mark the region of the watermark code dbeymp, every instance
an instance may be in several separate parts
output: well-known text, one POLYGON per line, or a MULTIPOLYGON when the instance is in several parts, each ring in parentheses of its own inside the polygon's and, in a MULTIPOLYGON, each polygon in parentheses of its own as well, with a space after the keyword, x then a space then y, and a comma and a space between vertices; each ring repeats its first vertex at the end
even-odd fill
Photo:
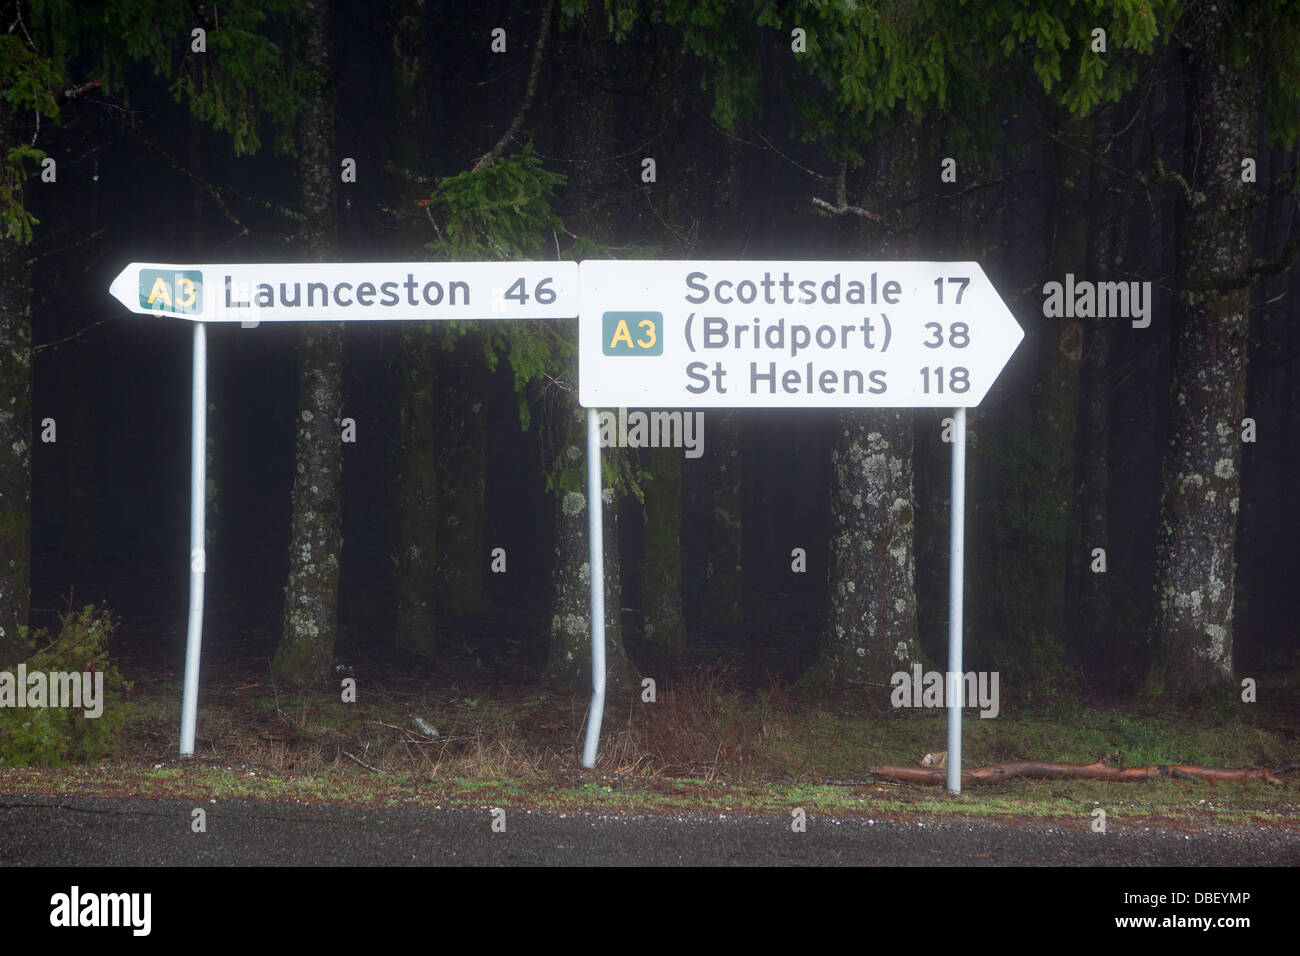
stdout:
POLYGON ((26 664, 18 664, 17 673, 0 670, 0 707, 21 708, 64 708, 83 709, 85 717, 93 719, 102 716, 104 695, 104 676, 102 672, 27 672, 26 664))
POLYGON ((999 696, 1000 674, 996 672, 947 673, 936 671, 922 672, 921 663, 914 663, 910 675, 906 670, 891 674, 891 703, 894 708, 907 707, 921 707, 944 708, 953 700, 966 707, 980 707, 980 718, 995 718, 1000 711, 999 696))

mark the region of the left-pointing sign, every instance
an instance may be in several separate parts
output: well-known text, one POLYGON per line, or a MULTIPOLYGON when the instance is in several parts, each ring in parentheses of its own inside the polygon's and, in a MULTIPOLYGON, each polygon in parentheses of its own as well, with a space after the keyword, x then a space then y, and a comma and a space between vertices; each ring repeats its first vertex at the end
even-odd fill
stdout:
POLYGON ((237 322, 248 325, 262 322, 376 320, 524 319, 572 318, 578 315, 578 266, 574 262, 538 261, 534 262, 273 263, 188 265, 132 262, 111 282, 110 293, 131 311, 208 322, 237 322))

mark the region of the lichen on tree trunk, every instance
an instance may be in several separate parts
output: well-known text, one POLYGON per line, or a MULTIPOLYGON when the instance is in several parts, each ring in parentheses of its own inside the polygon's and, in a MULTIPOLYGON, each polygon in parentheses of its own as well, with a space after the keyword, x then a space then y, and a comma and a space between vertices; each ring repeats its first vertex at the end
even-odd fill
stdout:
MULTIPOLYGON (((330 671, 336 634, 341 526, 341 384, 342 332, 336 323, 307 323, 299 331, 299 405, 288 578, 285 590, 284 626, 271 670, 278 676, 299 683, 323 679, 330 671)), ((319 89, 308 100, 299 120, 298 159, 301 210, 304 216, 300 240, 304 257, 317 262, 338 258, 338 229, 335 199, 337 168, 334 147, 333 102, 319 89)), ((330 6, 323 0, 310 0, 305 18, 304 59, 323 77, 330 77, 330 6)))
POLYGON ((906 410, 884 409, 840 412, 832 453, 831 532, 828 555, 830 591, 828 617, 823 630, 820 657, 807 676, 806 681, 842 683, 853 679, 879 681, 921 659, 916 626, 911 416, 906 410))
POLYGON ((1187 189, 1179 206, 1177 275, 1180 298, 1174 338, 1169 429, 1157 531, 1155 653, 1147 684, 1148 692, 1188 692, 1229 684, 1233 677, 1233 610, 1236 540, 1241 468, 1241 423, 1244 412, 1249 286, 1229 291, 1221 287, 1245 274, 1249 263, 1250 187, 1238 177, 1241 157, 1251 155, 1256 143, 1253 107, 1257 92, 1257 71, 1249 62, 1241 69, 1225 69, 1228 27, 1223 9, 1211 3, 1190 4, 1179 26, 1192 55, 1187 60, 1185 79, 1187 111, 1187 189))
POLYGON ((341 413, 340 370, 342 355, 342 337, 339 328, 312 324, 301 329, 299 419, 297 431, 297 472, 294 479, 289 574, 285 594, 284 629, 272 666, 276 675, 300 683, 322 679, 330 672, 336 633, 341 518, 340 499, 341 469, 341 413))
MULTIPOLYGON (((913 412, 908 409, 856 409, 839 412, 831 454, 830 536, 827 567, 829 599, 817 660, 801 680, 805 686, 854 680, 887 681, 892 673, 922 659, 917 633, 913 464, 913 412)), ((907 201, 917 195, 918 127, 914 119, 902 119, 876 139, 868 168, 861 175, 864 208, 887 209, 889 225, 884 230, 858 220, 841 226, 856 247, 878 258, 914 258, 920 210, 907 201)))
MULTIPOLYGON (((557 76, 556 152, 570 161, 561 212, 567 227, 600 243, 613 243, 617 234, 613 205, 626 188, 616 165, 605 158, 618 153, 612 85, 614 42, 603 16, 584 9, 562 28, 558 17, 553 63, 565 65, 557 76)), ((554 458, 547 463, 555 491, 555 560, 552 591, 552 620, 545 679, 560 686, 591 686, 588 521, 586 498, 586 414, 571 391, 555 390, 550 442, 554 458)), ((620 623, 621 601, 617 496, 609 483, 616 448, 605 451, 603 522, 607 680, 620 683, 630 671, 622 640, 620 623)), ((562 371, 565 378, 576 382, 576 367, 562 371)))
MULTIPOLYGON (((590 591, 591 573, 585 467, 578 469, 583 476, 582 482, 570 482, 557 498, 552 616, 548 657, 543 679, 562 688, 591 685, 591 624, 590 591)), ((606 674, 611 685, 625 682, 630 671, 621 636, 620 617, 621 588, 619 584, 617 497, 608 482, 609 468, 603 468, 603 537, 606 674)), ((555 451, 573 466, 586 462, 585 409, 578 407, 572 395, 566 392, 558 401, 565 407, 557 413, 555 451)))

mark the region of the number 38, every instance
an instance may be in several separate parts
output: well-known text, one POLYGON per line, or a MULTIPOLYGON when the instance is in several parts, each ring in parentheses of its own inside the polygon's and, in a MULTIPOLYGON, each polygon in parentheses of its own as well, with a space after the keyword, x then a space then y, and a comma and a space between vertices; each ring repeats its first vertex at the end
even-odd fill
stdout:
MULTIPOLYGON (((949 325, 947 344, 954 348, 964 348, 970 343, 969 326, 963 322, 954 322, 949 325)), ((927 322, 924 327, 932 334, 932 340, 928 340, 923 343, 927 348, 938 348, 944 345, 944 328, 941 322, 927 322)))

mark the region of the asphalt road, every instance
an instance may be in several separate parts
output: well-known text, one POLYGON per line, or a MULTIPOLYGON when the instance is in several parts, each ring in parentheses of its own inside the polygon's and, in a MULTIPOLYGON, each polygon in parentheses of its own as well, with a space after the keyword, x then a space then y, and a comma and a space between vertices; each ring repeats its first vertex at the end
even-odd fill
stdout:
POLYGON ((0 795, 0 866, 165 866, 286 865, 305 866, 586 865, 719 866, 811 865, 1136 866, 1300 866, 1300 832, 1268 828, 1219 828, 1191 835, 1173 831, 1113 827, 1107 834, 1030 823, 1015 825, 985 820, 908 823, 808 816, 805 833, 791 831, 791 817, 726 814, 642 815, 505 810, 504 832, 494 832, 491 809, 369 809, 228 801, 209 803, 85 797, 29 797, 0 795), (193 811, 200 806, 206 813, 206 832, 192 832, 193 811))

